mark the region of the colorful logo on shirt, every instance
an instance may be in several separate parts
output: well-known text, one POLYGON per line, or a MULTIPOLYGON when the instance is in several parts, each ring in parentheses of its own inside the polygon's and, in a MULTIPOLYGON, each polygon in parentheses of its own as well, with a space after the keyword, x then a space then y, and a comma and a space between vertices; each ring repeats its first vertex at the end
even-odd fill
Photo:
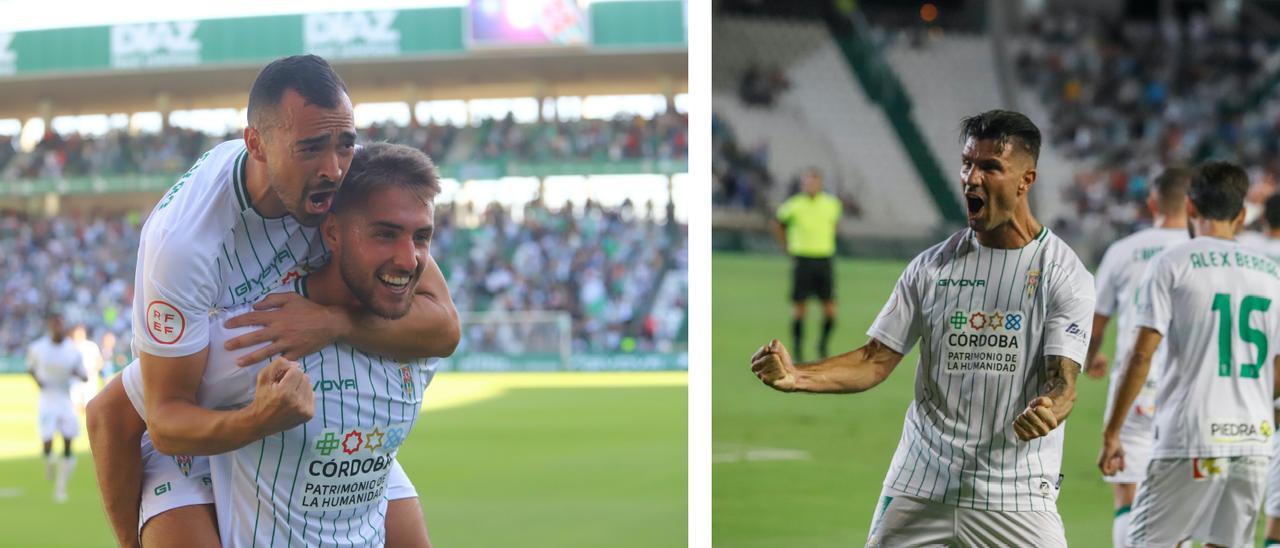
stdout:
POLYGON ((1021 330, 1024 317, 1021 312, 996 310, 992 311, 971 311, 957 310, 947 319, 954 331, 965 331, 976 332, 989 331, 993 332, 1004 331, 1016 332, 1021 330))
POLYGON ((343 431, 329 429, 312 438, 312 447, 315 454, 323 457, 349 455, 365 452, 369 454, 391 455, 402 445, 407 428, 405 424, 377 426, 354 428, 343 431))
POLYGON ((1025 294, 1027 298, 1032 298, 1036 291, 1040 279, 1041 273, 1039 269, 1029 269, 1026 273, 1025 294))
POLYGON ((188 477, 192 466, 192 457, 188 455, 180 455, 173 457, 175 463, 184 477, 188 477))
POLYGON ((1073 322, 1066 328, 1065 332, 1080 342, 1085 342, 1087 339, 1087 335, 1084 330, 1080 327, 1078 323, 1073 322))
POLYGON ((147 330, 152 339, 160 344, 168 345, 176 343, 182 336, 185 330, 185 317, 176 307, 162 300, 155 300, 150 303, 146 310, 146 324, 147 330))
POLYGON ((1192 458, 1192 475, 1194 481, 1202 481, 1212 477, 1222 475, 1227 472, 1228 462, 1226 459, 1211 458, 1192 458))
POLYGON ((400 369, 402 377, 402 385, 403 391, 406 396, 412 397, 415 392, 414 382, 411 369, 409 365, 402 365, 400 369))

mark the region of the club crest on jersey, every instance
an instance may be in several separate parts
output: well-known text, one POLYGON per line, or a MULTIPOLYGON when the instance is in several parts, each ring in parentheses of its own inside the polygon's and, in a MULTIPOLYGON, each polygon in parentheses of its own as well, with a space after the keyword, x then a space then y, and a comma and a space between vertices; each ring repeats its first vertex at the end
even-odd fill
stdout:
POLYGON ((402 387, 405 395, 412 397, 415 391, 414 381, 410 367, 408 364, 404 364, 399 368, 402 376, 402 387))
POLYGON ((1036 291, 1040 279, 1041 273, 1039 269, 1029 269, 1026 273, 1025 292, 1026 298, 1032 298, 1036 291))
POLYGON ((184 477, 188 477, 192 466, 192 457, 188 455, 179 455, 177 456, 173 456, 173 458, 180 471, 184 477))

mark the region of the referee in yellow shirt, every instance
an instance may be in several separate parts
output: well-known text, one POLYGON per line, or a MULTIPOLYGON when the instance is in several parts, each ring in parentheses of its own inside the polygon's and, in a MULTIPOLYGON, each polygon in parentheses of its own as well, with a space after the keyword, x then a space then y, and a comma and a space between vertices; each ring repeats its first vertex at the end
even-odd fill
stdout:
POLYGON ((772 226, 775 237, 794 259, 791 297, 793 304, 793 354, 796 362, 803 361, 803 329, 807 298, 814 297, 821 299, 823 305, 824 321, 818 348, 819 357, 827 357, 828 340, 835 323, 835 311, 833 271, 833 259, 836 249, 836 229, 843 207, 837 198, 823 191, 822 177, 816 168, 810 168, 803 175, 802 192, 786 200, 779 208, 772 226))

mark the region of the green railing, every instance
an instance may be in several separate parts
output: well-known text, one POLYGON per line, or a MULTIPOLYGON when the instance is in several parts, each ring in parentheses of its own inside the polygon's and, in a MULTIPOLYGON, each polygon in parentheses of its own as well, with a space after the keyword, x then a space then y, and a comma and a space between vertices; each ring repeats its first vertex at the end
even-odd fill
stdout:
MULTIPOLYGON (((507 176, 524 177, 542 177, 564 175, 583 176, 594 175, 645 174, 671 175, 688 171, 687 159, 661 161, 645 160, 555 162, 547 163, 527 163, 511 161, 479 162, 442 166, 440 170, 443 177, 465 180, 494 179, 507 176)), ((51 192, 62 195, 76 195, 130 192, 163 192, 173 185, 181 173, 169 175, 144 175, 97 177, 84 177, 50 180, 0 181, 0 197, 26 197, 42 195, 51 192)))
POLYGON ((936 158, 929 148, 920 129, 912 117, 910 99, 904 87, 878 49, 867 37, 865 22, 855 19, 852 32, 843 32, 829 25, 832 37, 840 48, 856 77, 868 96, 882 108, 903 145, 912 163, 925 185, 928 193, 945 222, 963 224, 966 219, 965 212, 945 176, 936 158))

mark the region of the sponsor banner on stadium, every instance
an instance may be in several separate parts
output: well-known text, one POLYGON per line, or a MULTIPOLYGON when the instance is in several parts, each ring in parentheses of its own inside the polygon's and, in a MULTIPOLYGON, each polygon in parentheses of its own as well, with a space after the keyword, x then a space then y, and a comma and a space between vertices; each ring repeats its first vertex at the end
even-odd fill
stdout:
POLYGON ((12 33, 0 33, 0 76, 16 74, 17 68, 17 54, 12 47, 15 35, 12 33))
POLYGON ((598 353, 572 354, 567 368, 559 354, 527 354, 518 356, 494 353, 459 353, 441 362, 439 370, 448 371, 489 372, 512 371, 667 371, 688 369, 688 353, 598 353))
POLYGON ((115 25, 110 28, 110 60, 112 68, 122 69, 198 65, 201 60, 201 42, 196 37, 196 31, 199 26, 198 21, 181 21, 115 25))
MULTIPOLYGON (((284 56, 311 52, 331 59, 463 54, 469 49, 468 38, 473 32, 465 5, 425 8, 263 16, 182 21, 166 21, 0 33, 0 76, 193 66, 227 64, 258 64, 284 56)), ((544 44, 583 44, 610 49, 629 48, 681 48, 687 46, 683 3, 679 0, 636 0, 593 4, 583 13, 572 0, 544 0, 540 2, 507 2, 508 9, 496 14, 501 25, 486 28, 517 32, 529 31, 539 36, 544 44)), ((540 42, 514 43, 527 47, 540 42)))

